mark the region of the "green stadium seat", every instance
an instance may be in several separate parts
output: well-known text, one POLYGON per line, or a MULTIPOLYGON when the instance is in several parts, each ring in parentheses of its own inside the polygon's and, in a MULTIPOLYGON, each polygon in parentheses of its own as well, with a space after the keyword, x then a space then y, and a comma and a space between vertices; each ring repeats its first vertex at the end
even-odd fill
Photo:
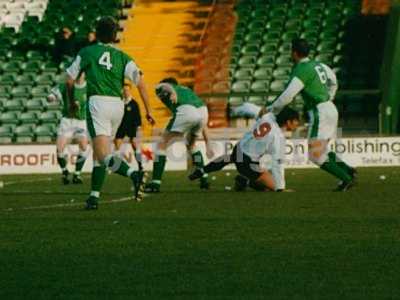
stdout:
POLYGON ((22 126, 18 126, 14 131, 15 137, 15 142, 18 143, 30 143, 33 141, 34 137, 33 127, 30 125, 20 125, 22 126))
POLYGON ((10 97, 11 89, 9 86, 0 86, 0 97, 4 98, 8 98, 10 97))
POLYGON ((263 55, 275 55, 275 54, 277 51, 277 45, 275 44, 264 44, 260 49, 260 53, 263 55))
POLYGON ((248 102, 249 102, 253 104, 261 106, 265 105, 265 101, 264 97, 260 96, 251 96, 248 98, 248 102))
POLYGON ((280 67, 282 68, 278 68, 273 71, 273 77, 274 79, 287 80, 291 73, 291 68, 289 67, 280 67))
POLYGON ((257 61, 257 66, 260 67, 273 67, 275 63, 275 59, 273 57, 269 56, 261 56, 257 61))
POLYGON ((251 80, 252 78, 252 74, 253 72, 251 68, 242 68, 244 69, 240 69, 235 72, 234 77, 235 80, 251 80))
POLYGON ((315 60, 319 61, 320 62, 324 63, 328 65, 331 65, 333 59, 333 55, 330 53, 320 53, 322 54, 318 54, 315 58, 315 60))
POLYGON ((247 56, 252 55, 257 56, 259 52, 259 48, 258 47, 254 45, 249 45, 251 46, 247 46, 243 47, 241 51, 242 55, 246 55, 247 56))
MULTIPOLYGON (((55 76, 48 74, 43 74, 36 77, 35 81, 37 85, 52 85, 54 81, 55 76)), ((64 77, 65 79, 65 76, 64 77)))
POLYGON ((41 71, 42 69, 42 63, 39 61, 30 61, 26 63, 22 66, 22 67, 24 71, 33 72, 37 73, 41 71))
POLYGON ((42 125, 37 127, 36 126, 34 133, 36 137, 36 141, 39 142, 43 143, 47 143, 52 141, 54 136, 54 133, 51 126, 46 125, 42 125))
POLYGON ((17 98, 24 97, 28 98, 30 89, 24 86, 15 86, 11 91, 11 95, 13 98, 17 98))
POLYGON ((32 75, 28 74, 21 74, 23 75, 19 75, 16 79, 16 83, 19 85, 28 85, 32 86, 34 83, 34 77, 32 75))
POLYGON ((228 101, 231 106, 238 106, 244 103, 244 98, 242 97, 233 96, 235 97, 230 97, 228 101))
POLYGON ((26 56, 29 61, 30 60, 42 60, 44 59, 44 55, 39 51, 31 50, 26 53, 26 56))
POLYGON ((36 99, 32 99, 28 100, 25 104, 25 108, 29 111, 36 110, 42 110, 44 107, 44 103, 42 99, 43 98, 34 98, 36 99))
POLYGON ((279 67, 291 67, 293 65, 293 61, 292 60, 291 55, 282 55, 277 58, 276 63, 279 67))
POLYGON ((275 80, 271 83, 270 87, 270 91, 273 92, 278 93, 284 91, 284 90, 286 86, 286 82, 282 80, 275 80))
POLYGON ((268 92, 269 88, 269 81, 267 80, 259 80, 254 82, 253 82, 251 86, 251 91, 256 92, 268 92))
POLYGON ((245 92, 249 92, 251 83, 247 80, 245 81, 238 81, 233 84, 231 88, 232 91, 234 92, 238 92, 242 93, 245 92))
POLYGON ((0 142, 1 144, 10 143, 12 142, 13 135, 13 128, 9 126, 3 126, 5 125, 1 126, 0 127, 0 142))
POLYGON ((21 68, 21 63, 17 61, 11 61, 9 62, 4 64, 2 67, 3 72, 12 72, 19 73, 19 72, 21 68))
POLYGON ((241 67, 246 67, 251 68, 255 66, 256 62, 256 61, 254 57, 243 57, 239 59, 238 64, 241 67))
POLYGON ((47 97, 50 91, 50 88, 47 86, 37 86, 33 88, 32 88, 31 92, 31 96, 34 97, 47 97))
POLYGON ((2 76, 1 75, 0 84, 3 85, 14 85, 16 81, 16 77, 14 73, 7 73, 2 76))
POLYGON ((43 124, 46 123, 57 123, 59 119, 59 115, 54 111, 46 111, 48 112, 44 112, 40 115, 39 119, 43 124))
POLYGON ((4 127, 4 124, 18 124, 19 122, 19 118, 18 120, 19 114, 19 112, 11 111, 6 111, 8 112, 3 112, 0 117, 1 125, 2 123, 4 127))
POLYGON ((49 102, 45 99, 44 98, 43 103, 45 103, 45 106, 48 111, 60 111, 62 108, 62 104, 58 101, 49 102))
POLYGON ((19 99, 12 99, 5 102, 4 107, 6 111, 22 111, 24 109, 23 102, 19 99))
POLYGON ((21 124, 34 124, 36 125, 39 121, 38 117, 36 113, 37 112, 30 111, 29 112, 21 113, 21 115, 19 117, 21 124))
POLYGON ((271 79, 272 75, 272 67, 271 69, 267 68, 260 68, 262 69, 257 69, 254 73, 254 78, 257 80, 267 80, 271 79))

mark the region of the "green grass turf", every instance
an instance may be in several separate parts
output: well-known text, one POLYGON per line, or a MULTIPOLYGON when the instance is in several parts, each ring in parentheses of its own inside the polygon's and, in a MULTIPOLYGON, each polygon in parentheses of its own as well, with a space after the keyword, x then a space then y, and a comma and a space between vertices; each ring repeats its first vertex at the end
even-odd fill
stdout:
POLYGON ((170 298, 191 299, 400 299, 400 199, 399 194, 400 168, 369 168, 360 170, 359 185, 347 193, 329 192, 335 184, 334 179, 318 170, 287 170, 287 186, 296 189, 295 193, 268 193, 224 191, 225 187, 232 184, 234 174, 217 173, 212 189, 207 192, 199 191, 197 185, 186 180, 186 173, 166 173, 162 194, 148 196, 142 203, 109 201, 126 197, 130 194, 129 180, 110 175, 106 182, 104 198, 99 210, 87 212, 81 209, 88 190, 88 176, 83 186, 61 186, 57 175, 1 176, 6 185, 0 191, 0 299, 106 299, 115 298, 138 299, 166 299, 170 298), (378 179, 381 174, 386 175, 386 180, 378 179))

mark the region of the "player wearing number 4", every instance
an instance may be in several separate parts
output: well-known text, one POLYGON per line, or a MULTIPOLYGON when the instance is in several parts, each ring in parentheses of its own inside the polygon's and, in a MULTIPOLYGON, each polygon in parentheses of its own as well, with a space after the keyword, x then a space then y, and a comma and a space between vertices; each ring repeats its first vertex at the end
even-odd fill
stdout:
POLYGON ((141 71, 132 59, 125 53, 110 44, 115 41, 119 25, 110 17, 104 17, 98 21, 96 28, 96 36, 99 43, 84 48, 80 51, 72 64, 67 70, 68 77, 67 81, 69 102, 72 110, 74 110, 74 104, 71 100, 72 96, 72 89, 75 81, 83 71, 86 75, 88 100, 87 107, 87 127, 92 140, 94 155, 94 165, 92 173, 91 192, 86 202, 86 209, 97 209, 101 190, 105 177, 106 167, 115 173, 131 179, 135 190, 135 198, 140 201, 143 191, 144 173, 133 169, 117 154, 112 154, 110 146, 123 117, 124 111, 124 103, 122 99, 122 91, 125 77, 135 84, 144 103, 147 120, 151 123, 155 123, 150 111, 147 91, 141 71))
POLYGON ((333 102, 338 87, 336 77, 333 71, 326 65, 313 60, 308 57, 310 48, 306 40, 302 39, 294 39, 292 42, 292 57, 296 65, 292 72, 291 78, 285 90, 267 110, 277 114, 287 105, 292 101, 297 94, 301 93, 304 101, 305 108, 308 112, 310 120, 310 125, 308 134, 309 144, 309 159, 323 170, 340 179, 341 183, 335 191, 346 191, 354 185, 355 181, 356 170, 337 157, 336 153, 328 150, 329 141, 336 138, 338 122, 338 112, 333 102))
POLYGON ((206 174, 220 170, 229 164, 234 163, 240 175, 236 176, 235 181, 235 190, 242 191, 248 186, 259 191, 285 191, 285 186, 284 165, 286 140, 284 135, 284 131, 293 131, 299 126, 299 114, 295 111, 289 108, 285 108, 276 118, 272 113, 267 113, 256 120, 256 122, 250 131, 246 133, 233 149, 232 154, 219 157, 207 165, 203 168, 197 168, 189 177, 190 181, 200 178, 206 174), (267 154, 272 156, 270 172, 262 169, 259 164, 260 158, 267 154))

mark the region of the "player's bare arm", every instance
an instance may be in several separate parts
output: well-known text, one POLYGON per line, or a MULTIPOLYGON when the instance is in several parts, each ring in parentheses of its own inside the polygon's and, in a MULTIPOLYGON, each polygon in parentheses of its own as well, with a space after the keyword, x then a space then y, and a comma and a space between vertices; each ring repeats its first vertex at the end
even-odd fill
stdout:
POLYGON ((149 102, 149 98, 146 85, 144 80, 143 75, 141 75, 139 80, 136 86, 137 86, 138 91, 145 107, 146 113, 146 118, 149 123, 153 125, 155 124, 155 120, 152 115, 151 108, 149 102))

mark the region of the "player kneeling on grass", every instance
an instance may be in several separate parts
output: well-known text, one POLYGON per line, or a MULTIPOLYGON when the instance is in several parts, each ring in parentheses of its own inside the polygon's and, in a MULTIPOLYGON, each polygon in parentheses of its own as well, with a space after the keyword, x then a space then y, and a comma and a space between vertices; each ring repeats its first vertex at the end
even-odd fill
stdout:
POLYGON ((137 102, 132 97, 129 84, 125 83, 123 90, 123 98, 125 106, 123 119, 117 131, 116 136, 114 140, 115 151, 119 151, 123 142, 123 139, 127 136, 134 152, 136 160, 138 164, 139 170, 143 170, 142 161, 141 149, 140 145, 141 127, 141 118, 139 106, 137 102))
MULTIPOLYGON (((165 168, 166 160, 166 150, 169 145, 179 139, 184 138, 188 150, 191 154, 192 160, 194 165, 200 168, 204 166, 204 162, 202 154, 200 150, 196 148, 196 139, 202 134, 206 144, 207 152, 207 156, 212 157, 213 153, 210 146, 206 128, 208 120, 208 111, 204 102, 190 89, 179 84, 175 78, 165 78, 156 88, 156 94, 161 101, 169 108, 173 115, 162 136, 161 140, 157 146, 156 156, 154 161, 152 181, 145 188, 145 192, 159 192, 163 173, 165 168)), ((200 189, 206 189, 210 188, 206 174, 200 178, 200 189)))
POLYGON ((62 104, 62 118, 57 131, 57 139, 56 143, 57 153, 57 161, 62 171, 62 180, 63 184, 70 184, 69 173, 67 166, 67 159, 66 146, 74 139, 76 140, 79 146, 79 152, 76 159, 75 170, 72 179, 72 183, 77 184, 82 184, 81 172, 87 157, 88 135, 86 127, 86 84, 83 73, 74 86, 73 99, 76 104, 76 110, 72 112, 70 111, 68 101, 66 84, 62 83, 52 89, 47 98, 49 102, 58 101, 62 104))
POLYGON ((289 108, 285 108, 277 117, 271 113, 265 114, 258 118, 250 131, 246 133, 242 139, 237 143, 230 155, 221 156, 210 163, 203 168, 197 168, 189 177, 190 181, 200 178, 206 174, 220 170, 229 164, 234 163, 240 175, 236 176, 235 181, 235 189, 239 191, 243 190, 248 186, 259 191, 281 191, 285 190, 284 162, 285 158, 285 150, 286 140, 284 135, 284 131, 294 131, 299 125, 299 113, 289 108), (272 156, 272 166, 271 171, 262 170, 259 163, 261 158, 267 154, 272 156))
POLYGON ((304 101, 305 108, 308 112, 310 121, 308 137, 309 149, 309 159, 323 170, 331 174, 341 180, 341 183, 335 191, 346 191, 354 185, 355 181, 356 170, 338 158, 335 152, 329 152, 328 145, 330 140, 336 138, 338 123, 338 112, 333 102, 338 87, 336 77, 333 71, 326 65, 309 58, 310 47, 305 39, 294 39, 292 42, 292 57, 295 63, 290 80, 285 90, 267 110, 277 114, 280 110, 291 102, 297 94, 301 93, 304 101))
POLYGON ((111 152, 111 145, 124 114, 124 103, 122 99, 122 92, 124 79, 128 79, 135 84, 146 108, 146 117, 149 122, 154 123, 150 110, 147 91, 141 71, 132 59, 126 54, 111 44, 116 40, 118 25, 112 17, 103 17, 98 22, 96 28, 96 36, 99 43, 81 49, 74 61, 67 70, 67 86, 70 109, 74 110, 74 103, 72 99, 72 88, 75 81, 83 71, 86 75, 87 87, 87 127, 92 140, 94 165, 92 173, 91 191, 86 203, 86 209, 97 209, 101 190, 105 178, 106 168, 121 176, 130 178, 134 187, 136 200, 141 200, 143 184, 144 173, 131 168, 120 156, 111 152))

